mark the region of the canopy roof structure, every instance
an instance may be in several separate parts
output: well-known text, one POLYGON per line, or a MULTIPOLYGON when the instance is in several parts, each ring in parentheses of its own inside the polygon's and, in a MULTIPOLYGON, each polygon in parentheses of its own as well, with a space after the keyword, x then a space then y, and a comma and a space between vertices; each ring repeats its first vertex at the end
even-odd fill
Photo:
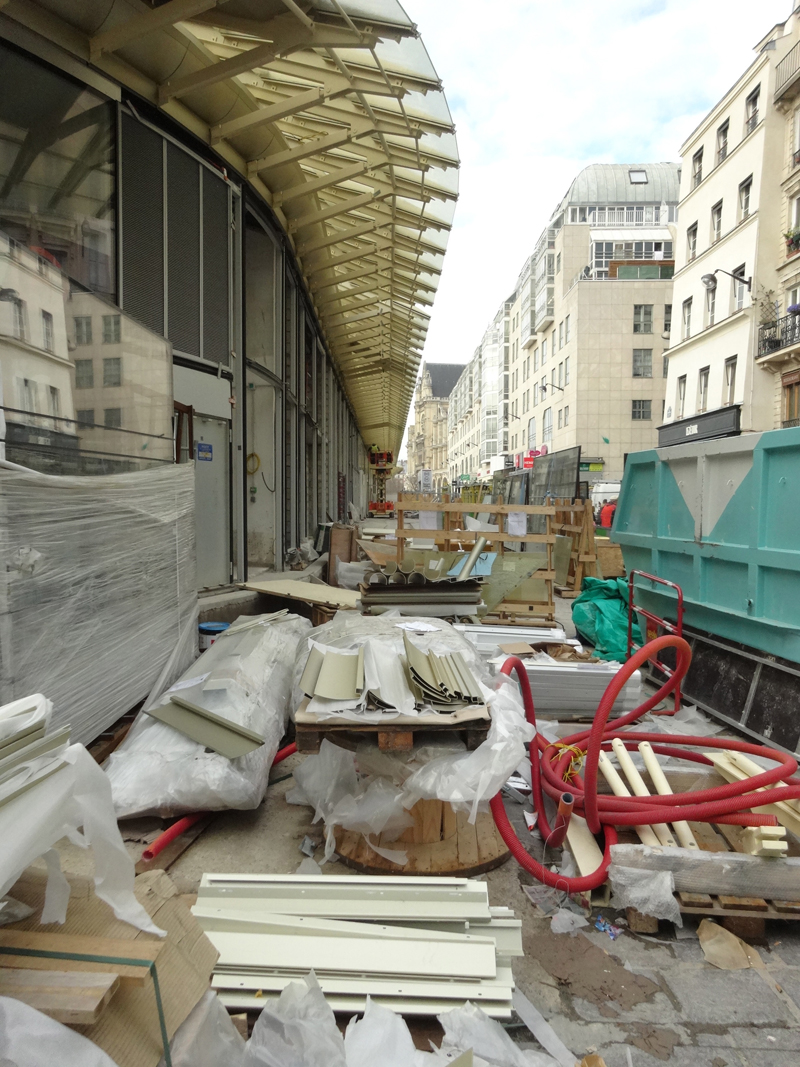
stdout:
POLYGON ((396 0, 12 0, 0 0, 4 14, 43 34, 158 107, 205 142, 248 180, 272 207, 291 241, 364 439, 382 449, 399 450, 457 198, 459 161, 453 123, 442 87, 415 26, 396 0))

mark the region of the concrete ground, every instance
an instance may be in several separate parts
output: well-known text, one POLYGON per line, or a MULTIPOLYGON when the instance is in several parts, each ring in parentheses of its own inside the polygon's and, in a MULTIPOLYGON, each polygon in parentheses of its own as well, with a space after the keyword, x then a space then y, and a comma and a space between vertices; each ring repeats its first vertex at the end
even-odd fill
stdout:
MULTIPOLYGON (((800 1064, 800 925, 792 921, 768 924, 766 939, 755 944, 764 963, 764 970, 720 971, 705 962, 693 921, 677 934, 671 924, 663 924, 659 937, 644 937, 624 929, 616 941, 589 925, 574 938, 550 933, 549 919, 532 904, 522 887, 534 881, 512 860, 486 876, 491 904, 511 906, 522 920, 525 957, 513 961, 517 986, 545 1017, 578 1060, 592 1050, 600 1053, 608 1067, 789 1067, 800 1064)), ((294 872, 302 859, 300 844, 306 835, 321 843, 321 825, 312 825, 312 809, 286 804, 286 793, 292 786, 291 772, 303 758, 295 755, 276 767, 264 803, 254 812, 222 812, 168 870, 181 893, 194 893, 204 872, 294 872)), ((90 873, 91 857, 66 841, 58 844, 66 871, 90 873)), ((419 1048, 441 1033, 436 1022, 411 1021, 419 1048)), ((541 1049, 525 1027, 517 1023, 508 1030, 522 1047, 541 1049)), ((557 600, 557 619, 571 631, 570 601, 557 600)), ((131 853, 137 860, 143 847, 140 839, 126 841, 131 853)), ((354 873, 335 861, 324 868, 328 873, 354 873)), ((519 824, 521 808, 509 801, 509 815, 519 824)), ((124 836, 135 837, 136 824, 123 824, 124 836)))

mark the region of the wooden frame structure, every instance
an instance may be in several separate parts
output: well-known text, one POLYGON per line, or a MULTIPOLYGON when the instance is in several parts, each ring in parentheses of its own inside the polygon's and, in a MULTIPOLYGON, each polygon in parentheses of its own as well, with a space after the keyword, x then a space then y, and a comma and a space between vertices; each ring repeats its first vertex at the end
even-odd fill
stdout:
POLYGON ((556 590, 561 597, 571 599, 580 595, 583 578, 587 576, 597 577, 597 557, 594 532, 594 518, 591 501, 555 499, 556 516, 553 528, 556 535, 569 536, 572 540, 571 557, 565 586, 556 586, 556 590))
POLYGON ((397 543, 397 561, 399 565, 403 558, 405 542, 416 538, 433 542, 444 551, 451 551, 455 548, 473 546, 478 538, 483 538, 503 555, 506 544, 545 544, 547 560, 546 569, 535 574, 536 579, 545 581, 548 598, 544 601, 504 601, 492 612, 492 616, 504 620, 522 617, 528 622, 531 618, 555 625, 554 582, 555 578, 553 554, 556 536, 554 526, 557 510, 554 505, 514 505, 487 503, 435 502, 413 494, 400 494, 396 507, 398 526, 395 532, 397 543), (507 532, 507 517, 512 514, 544 516, 546 533, 541 534, 511 534, 507 532), (428 530, 404 526, 404 512, 421 511, 443 513, 443 530, 428 530), (468 530, 462 528, 464 514, 489 513, 499 527, 498 531, 468 530))

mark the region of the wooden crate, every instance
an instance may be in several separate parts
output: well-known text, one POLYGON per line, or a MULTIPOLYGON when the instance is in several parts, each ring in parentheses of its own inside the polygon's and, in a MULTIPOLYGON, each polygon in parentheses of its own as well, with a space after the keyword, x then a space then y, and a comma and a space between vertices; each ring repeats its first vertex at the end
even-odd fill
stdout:
POLYGON ((413 749, 415 736, 421 733, 457 733, 464 742, 468 751, 476 750, 487 737, 490 724, 488 711, 482 706, 466 709, 461 721, 441 722, 430 721, 432 716, 404 717, 402 722, 391 721, 384 723, 360 723, 327 719, 319 720, 304 711, 302 704, 296 716, 295 726, 297 750, 301 753, 317 753, 324 738, 344 747, 354 749, 367 736, 376 736, 379 749, 388 752, 407 752, 413 749))
POLYGON ((403 558, 405 542, 416 538, 431 541, 444 551, 472 548, 478 538, 484 538, 492 548, 502 554, 508 544, 545 544, 547 560, 546 570, 537 572, 535 577, 545 583, 548 599, 541 601, 502 602, 491 614, 500 620, 523 617, 528 624, 555 624, 553 551, 556 533, 552 530, 557 508, 551 505, 520 505, 460 503, 424 499, 418 494, 400 494, 396 507, 398 526, 395 532, 398 565, 403 558), (509 514, 540 515, 545 517, 545 534, 510 535, 506 528, 509 514), (404 512, 420 510, 443 513, 443 530, 424 530, 404 526, 404 512), (462 529, 464 516, 478 511, 490 513, 499 531, 473 531, 462 529))

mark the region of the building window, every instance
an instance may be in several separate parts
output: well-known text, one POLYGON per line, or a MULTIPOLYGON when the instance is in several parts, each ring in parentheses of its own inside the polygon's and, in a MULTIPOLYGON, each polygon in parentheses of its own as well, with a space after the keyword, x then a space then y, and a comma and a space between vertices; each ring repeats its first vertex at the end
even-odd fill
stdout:
POLYGON ((54 352, 54 324, 52 314, 43 310, 41 314, 42 316, 42 325, 43 347, 47 352, 54 352))
POLYGON ((533 406, 537 406, 539 401, 539 388, 538 383, 534 383, 533 388, 533 406))
POLYGON ((563 388, 563 375, 564 365, 561 361, 558 366, 558 385, 563 388))
POLYGON ((543 443, 549 445, 552 441, 552 409, 550 407, 544 411, 543 420, 543 433, 542 437, 543 443))
POLYGON ((563 410, 564 410, 564 425, 566 428, 569 424, 569 406, 565 406, 563 410))
POLYGON ((565 344, 568 344, 570 340, 570 315, 565 316, 565 344))
POLYGON ((651 400, 634 399, 632 402, 632 412, 631 416, 633 421, 651 421, 651 408, 652 404, 651 400))
POLYGON ((633 356, 632 376, 635 378, 652 378, 652 349, 633 349, 633 356))
POLYGON ((707 318, 707 325, 710 326, 714 325, 715 319, 716 288, 706 290, 707 318))
POLYGON ((89 359, 77 359, 75 362, 75 373, 76 371, 75 385, 76 389, 93 388, 94 384, 93 369, 93 360, 89 359))
POLYGON ((120 327, 120 315, 105 315, 103 318, 103 343, 108 344, 119 343, 121 338, 120 327))
POLYGON ((528 427, 528 450, 535 450, 536 446, 536 421, 535 417, 529 418, 528 427))
POLYGON ((671 333, 672 304, 664 304, 664 333, 671 333))
POLYGON ((78 427, 89 427, 93 425, 95 420, 94 417, 94 409, 77 409, 77 419, 78 427))
POLYGON ((570 357, 566 357, 564 361, 564 386, 568 385, 570 381, 570 357))
POLYGON ((114 358, 105 358, 103 361, 103 387, 110 387, 121 386, 122 382, 121 377, 121 358, 116 357, 114 358))
POLYGON ((76 345, 87 345, 92 344, 92 321, 91 316, 78 316, 74 318, 76 345))
POLYGON ((633 314, 633 333, 648 334, 653 333, 653 305, 634 305, 633 314))
POLYGON ((24 411, 30 413, 36 413, 38 410, 38 385, 34 380, 26 378, 17 378, 17 385, 18 399, 19 407, 24 411))
POLYGON ((104 411, 104 427, 111 429, 121 427, 121 408, 106 408, 104 411))
POLYGON ((558 409, 557 424, 559 429, 563 428, 563 409, 558 409))
POLYGON ((697 413, 703 413, 707 410, 708 400, 708 388, 710 367, 705 367, 699 371, 698 379, 697 413))
POLYGON ((720 240, 722 235, 722 201, 720 201, 711 208, 711 243, 714 244, 720 240))
POLYGON ((632 184, 647 184, 648 179, 646 170, 638 169, 629 170, 629 179, 632 184))
POLYGON ((26 335, 25 324, 25 308, 24 301, 17 299, 13 301, 14 331, 14 335, 17 339, 24 340, 26 335))
POLYGON ((734 306, 737 311, 743 309, 746 289, 745 270, 745 265, 741 265, 732 272, 734 276, 733 284, 734 292, 734 306))
POLYGON ((786 428, 800 425, 800 375, 796 372, 791 372, 783 378, 783 426, 786 428))
POLYGON ((677 382, 676 405, 676 418, 681 420, 684 416, 685 406, 686 382, 686 377, 685 375, 678 378, 677 382))
POLYGON ((748 218, 750 214, 750 207, 752 187, 752 178, 750 177, 739 185, 739 197, 740 219, 742 221, 748 218))
POLYGON ((696 258, 697 238, 697 222, 687 229, 687 260, 691 261, 696 258))
POLYGON ((548 343, 546 338, 542 340, 541 351, 541 359, 542 365, 546 362, 547 358, 547 349, 548 343))
POLYGON ((745 135, 750 133, 757 127, 759 120, 759 105, 760 85, 747 97, 745 110, 746 114, 746 118, 745 135))
POLYGON ((559 273, 561 269, 561 254, 559 251, 556 256, 556 273, 559 273))
POLYGON ((718 165, 725 159, 728 153, 728 144, 729 122, 727 120, 717 129, 717 148, 716 161, 718 165))
POLYGON ((692 161, 692 188, 696 188, 701 183, 703 174, 703 150, 702 148, 694 154, 692 161))
POLYGON ((689 298, 683 302, 682 309, 683 333, 683 339, 688 339, 691 335, 692 298, 689 298))
POLYGON ((564 324, 563 319, 559 324, 558 333, 559 331, 559 349, 562 349, 564 345, 564 324))
POLYGON ((734 402, 736 375, 737 357, 736 356, 726 359, 724 370, 724 391, 723 402, 724 406, 731 406, 734 402))
POLYGON ((49 385, 48 394, 50 414, 55 418, 59 417, 61 413, 60 394, 59 388, 49 385))
POLYGON ((539 351, 538 347, 535 347, 533 355, 533 367, 534 371, 538 370, 539 362, 539 351))

